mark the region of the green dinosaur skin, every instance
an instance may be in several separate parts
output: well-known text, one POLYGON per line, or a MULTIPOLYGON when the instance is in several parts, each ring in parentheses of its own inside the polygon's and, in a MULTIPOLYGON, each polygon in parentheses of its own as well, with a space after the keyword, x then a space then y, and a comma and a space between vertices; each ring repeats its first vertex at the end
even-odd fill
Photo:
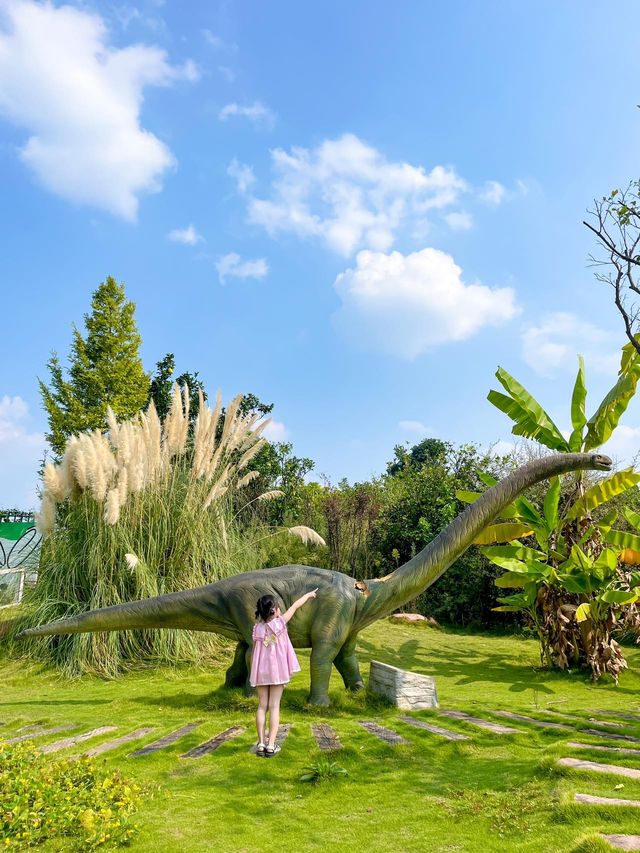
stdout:
POLYGON ((178 628, 215 632, 237 641, 234 659, 226 675, 226 686, 248 686, 252 629, 257 598, 271 593, 284 610, 305 593, 317 587, 317 596, 296 612, 289 624, 289 632, 294 648, 311 648, 311 686, 309 702, 318 705, 329 705, 328 688, 332 665, 336 667, 348 689, 357 690, 364 687, 356 655, 357 634, 367 625, 390 614, 425 590, 470 546, 481 531, 513 500, 530 485, 556 475, 580 469, 611 470, 612 462, 607 456, 578 453, 553 455, 530 463, 520 468, 489 490, 455 519, 416 556, 385 578, 359 582, 340 572, 298 565, 283 566, 239 574, 203 587, 87 612, 74 617, 26 630, 24 635, 43 635, 150 628, 178 628))

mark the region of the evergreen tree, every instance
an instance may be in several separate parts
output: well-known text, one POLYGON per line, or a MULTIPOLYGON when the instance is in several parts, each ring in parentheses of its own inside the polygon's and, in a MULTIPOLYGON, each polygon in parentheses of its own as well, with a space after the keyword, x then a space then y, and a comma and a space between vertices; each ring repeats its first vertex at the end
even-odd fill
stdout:
POLYGON ((85 336, 74 324, 72 348, 67 378, 57 355, 53 353, 48 363, 51 379, 50 386, 39 380, 40 390, 49 421, 48 440, 56 454, 61 454, 69 436, 87 429, 105 428, 107 406, 111 407, 119 419, 130 418, 146 405, 149 392, 149 376, 145 372, 139 353, 142 340, 135 322, 135 304, 126 299, 124 286, 109 276, 92 295, 91 313, 84 316, 86 331, 85 336))

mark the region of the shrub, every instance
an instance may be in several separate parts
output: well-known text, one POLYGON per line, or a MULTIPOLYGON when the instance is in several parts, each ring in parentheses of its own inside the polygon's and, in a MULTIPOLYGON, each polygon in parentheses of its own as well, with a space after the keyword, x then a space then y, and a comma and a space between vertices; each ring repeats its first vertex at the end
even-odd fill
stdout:
POLYGON ((66 759, 55 761, 39 753, 29 741, 14 745, 0 744, 0 837, 5 849, 28 849, 56 839, 73 839, 75 850, 88 851, 103 846, 125 845, 137 830, 131 819, 140 802, 141 787, 121 777, 120 772, 109 772, 100 768, 90 759, 66 759))

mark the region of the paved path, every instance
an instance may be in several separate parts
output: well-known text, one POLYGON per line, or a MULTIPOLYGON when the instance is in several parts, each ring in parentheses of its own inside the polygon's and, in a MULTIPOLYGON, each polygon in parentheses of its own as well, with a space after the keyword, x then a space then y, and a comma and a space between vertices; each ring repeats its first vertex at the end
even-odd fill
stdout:
POLYGON ((442 711, 439 713, 450 718, 460 720, 490 731, 496 734, 517 734, 522 733, 522 730, 517 729, 488 721, 468 714, 466 712, 450 710, 442 711))
POLYGON ((397 733, 372 721, 359 721, 359 724, 367 731, 390 745, 408 744, 407 740, 397 733))
POLYGON ((315 723, 311 725, 312 733, 320 750, 325 751, 336 751, 342 749, 342 745, 338 736, 332 727, 327 724, 321 723, 315 723))
POLYGON ((401 716, 399 719, 404 722, 450 740, 470 740, 469 736, 441 727, 431 724, 419 719, 407 716, 401 716))
POLYGON ((52 753, 76 745, 97 736, 115 731, 117 727, 113 726, 103 726, 88 732, 71 737, 62 739, 46 745, 40 748, 40 752, 46 754, 52 753))
POLYGON ((14 744, 35 738, 59 733, 77 728, 76 724, 66 724, 50 728, 37 727, 32 729, 30 733, 19 736, 3 741, 5 744, 14 744))
POLYGON ((113 740, 101 744, 86 751, 84 755, 88 757, 94 757, 117 748, 124 744, 141 738, 153 731, 153 727, 147 727, 136 730, 113 740))
POLYGON ((607 764, 568 757, 558 759, 558 765, 575 769, 621 776, 632 779, 640 780, 640 769, 631 768, 618 765, 607 764))
POLYGON ((239 726, 232 726, 217 735, 213 738, 193 748, 181 756, 181 758, 197 759, 218 749, 221 744, 242 734, 246 728, 239 726))
POLYGON ((130 757, 140 757, 169 747, 188 734, 200 725, 200 721, 184 725, 180 728, 169 733, 163 737, 132 753, 130 757))

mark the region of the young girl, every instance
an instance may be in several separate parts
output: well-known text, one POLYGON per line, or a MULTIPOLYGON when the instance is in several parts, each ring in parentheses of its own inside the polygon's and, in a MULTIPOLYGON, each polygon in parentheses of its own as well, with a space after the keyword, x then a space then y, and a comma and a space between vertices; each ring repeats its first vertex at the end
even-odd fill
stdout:
POLYGON ((257 602, 256 617, 259 621, 253 626, 253 645, 250 684, 257 689, 259 704, 256 716, 258 739, 256 751, 259 756, 271 757, 281 750, 275 743, 279 725, 280 702, 284 687, 289 682, 291 674, 301 670, 294 650, 288 635, 287 624, 296 611, 312 598, 316 597, 317 588, 299 598, 282 614, 273 597, 269 595, 262 596, 257 602), (265 745, 265 726, 267 709, 270 715, 269 728, 269 740, 265 745))

